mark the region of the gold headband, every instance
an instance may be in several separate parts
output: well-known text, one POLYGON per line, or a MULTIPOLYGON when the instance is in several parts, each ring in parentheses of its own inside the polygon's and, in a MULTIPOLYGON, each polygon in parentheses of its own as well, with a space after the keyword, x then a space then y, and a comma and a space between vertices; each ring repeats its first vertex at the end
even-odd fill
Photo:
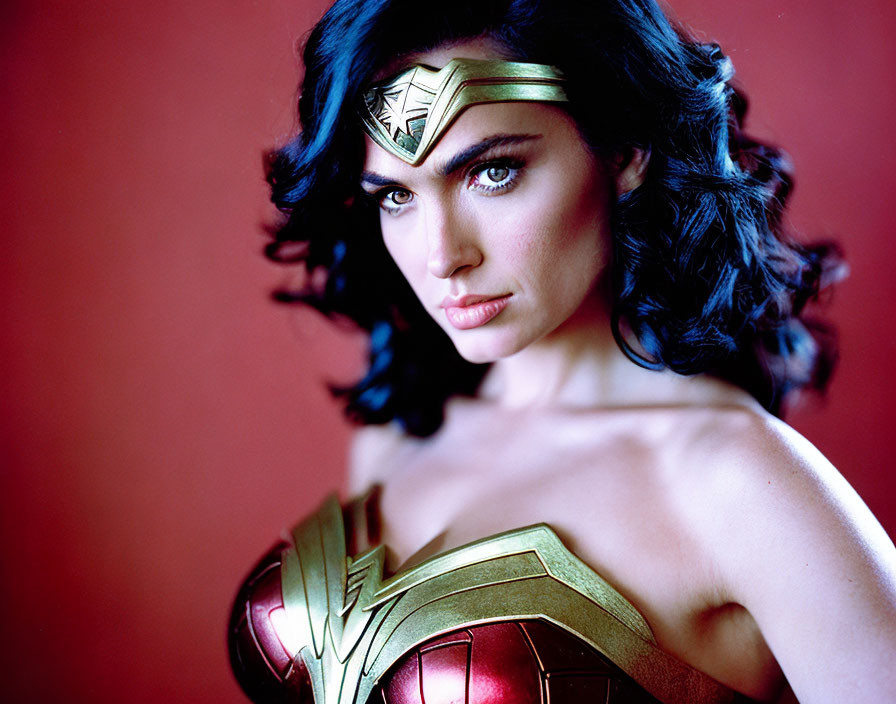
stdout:
POLYGON ((514 101, 567 102, 568 98, 563 88, 563 74, 553 66, 495 60, 452 59, 439 71, 420 65, 413 66, 395 77, 372 87, 365 93, 361 112, 362 122, 366 132, 378 145, 412 165, 421 163, 456 117, 466 108, 477 104, 514 101))

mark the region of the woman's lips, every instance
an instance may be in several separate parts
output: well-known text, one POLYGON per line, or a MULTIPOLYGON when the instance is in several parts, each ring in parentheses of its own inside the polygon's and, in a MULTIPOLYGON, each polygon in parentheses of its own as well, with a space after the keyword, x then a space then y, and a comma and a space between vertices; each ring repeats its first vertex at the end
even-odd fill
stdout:
POLYGON ((467 296, 457 299, 446 298, 440 306, 444 308, 449 324, 460 330, 469 330, 484 325, 501 313, 508 304, 511 293, 498 297, 488 298, 480 296, 467 296))

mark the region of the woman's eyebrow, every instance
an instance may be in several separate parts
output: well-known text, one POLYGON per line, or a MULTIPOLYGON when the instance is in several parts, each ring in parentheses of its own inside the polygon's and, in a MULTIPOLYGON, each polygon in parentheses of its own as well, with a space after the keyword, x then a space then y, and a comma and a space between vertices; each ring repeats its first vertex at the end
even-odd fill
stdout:
POLYGON ((400 185, 394 180, 376 173, 367 171, 361 173, 361 179, 362 183, 368 183, 371 185, 380 187, 387 186, 400 185))
POLYGON ((438 173, 443 176, 447 176, 464 167, 471 161, 493 148, 510 144, 516 144, 542 138, 540 134, 501 134, 486 138, 475 144, 457 153, 438 169, 438 173))

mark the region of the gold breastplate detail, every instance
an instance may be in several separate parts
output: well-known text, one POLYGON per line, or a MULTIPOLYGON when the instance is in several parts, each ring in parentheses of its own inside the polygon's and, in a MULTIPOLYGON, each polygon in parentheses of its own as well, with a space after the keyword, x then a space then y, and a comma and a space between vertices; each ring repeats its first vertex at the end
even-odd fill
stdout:
POLYGON ((282 553, 282 588, 286 621, 282 641, 290 643, 291 657, 300 656, 310 675, 316 704, 364 704, 379 678, 408 650, 433 637, 466 626, 498 621, 543 619, 568 630, 599 651, 659 700, 668 704, 712 704, 732 701, 733 691, 661 650, 644 618, 623 596, 568 550, 549 526, 540 524, 495 535, 438 555, 384 580, 385 547, 381 545, 353 556, 347 555, 345 529, 341 507, 332 496, 314 513, 291 531, 292 544, 282 553))

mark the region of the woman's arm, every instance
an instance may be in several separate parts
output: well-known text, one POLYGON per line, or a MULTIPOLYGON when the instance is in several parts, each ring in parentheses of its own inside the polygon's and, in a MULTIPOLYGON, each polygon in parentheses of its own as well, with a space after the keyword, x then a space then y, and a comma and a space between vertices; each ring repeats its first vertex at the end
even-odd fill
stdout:
POLYGON ((725 479, 718 485, 727 510, 714 522, 713 549, 724 585, 732 600, 745 606, 755 619, 800 702, 896 702, 896 549, 878 522, 845 479, 809 442, 781 422, 762 420, 750 435, 735 443, 725 479))

